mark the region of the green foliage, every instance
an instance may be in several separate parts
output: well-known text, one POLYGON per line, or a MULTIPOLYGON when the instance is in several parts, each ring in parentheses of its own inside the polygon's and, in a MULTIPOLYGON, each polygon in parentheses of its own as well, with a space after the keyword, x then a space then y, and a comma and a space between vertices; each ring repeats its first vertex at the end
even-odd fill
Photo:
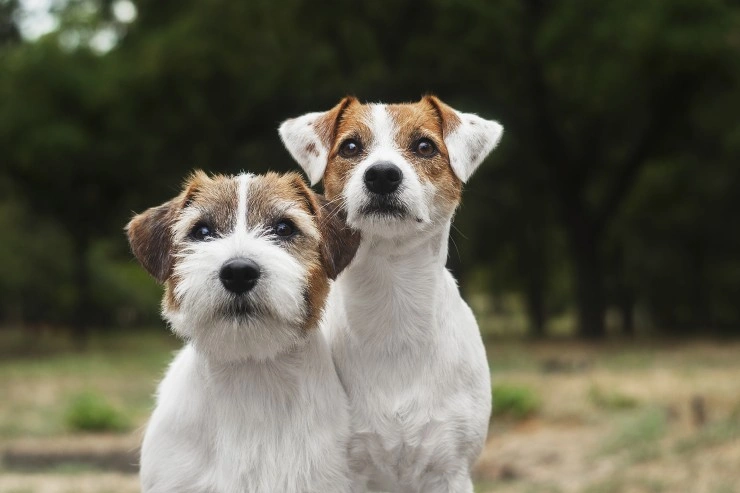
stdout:
POLYGON ((639 401, 634 397, 615 391, 606 391, 595 385, 590 387, 588 394, 588 397, 591 403, 597 407, 606 410, 612 410, 616 411, 632 409, 636 408, 639 404, 639 401))
POLYGON ((541 407, 541 400, 533 389, 523 386, 508 384, 493 385, 492 393, 493 405, 493 415, 509 417, 516 419, 522 419, 530 417, 538 413, 541 407))
POLYGON ((664 435, 666 431, 666 419, 665 412, 658 408, 647 408, 624 418, 607 440, 602 449, 603 453, 610 454, 627 451, 638 461, 642 459, 653 457, 657 452, 657 443, 664 435))
POLYGON ((409 100, 433 91, 455 107, 500 120, 507 130, 501 146, 468 183, 454 232, 451 265, 464 284, 467 273, 485 280, 480 289, 499 298, 519 294, 532 332, 540 336, 553 327, 551 320, 576 311, 583 335, 602 336, 606 307, 618 306, 625 320, 636 310, 638 329, 717 330, 735 334, 740 324, 740 231, 726 220, 739 212, 740 132, 736 109, 740 103, 740 6, 721 0, 645 2, 433 0, 421 8, 412 0, 353 3, 330 0, 319 8, 307 0, 228 2, 223 0, 168 2, 136 1, 138 17, 129 27, 112 20, 109 2, 62 2, 59 6, 60 30, 35 41, 20 41, 13 22, 17 1, 0 5, 0 148, 2 152, 0 226, 15 234, 0 249, 0 262, 13 270, 0 284, 2 319, 65 324, 90 316, 86 322, 144 320, 155 312, 157 290, 126 267, 130 260, 121 229, 131 214, 170 198, 184 174, 194 167, 223 172, 295 169, 274 131, 280 120, 307 111, 327 109, 347 92, 366 100, 409 100), (103 28, 121 37, 110 53, 98 53, 86 43, 103 28), (37 295, 39 311, 29 304, 34 269, 44 270, 46 282, 37 295), (117 313, 116 296, 129 315, 117 313))
POLYGON ((0 262, 3 266, 3 273, 0 277, 0 319, 7 321, 24 321, 31 324, 42 323, 49 320, 64 321, 69 319, 75 299, 75 293, 72 283, 72 267, 69 258, 71 249, 63 230, 54 222, 37 216, 17 202, 2 200, 0 204, 0 229, 3 233, 3 239, 0 243, 0 262))
POLYGON ((129 419, 107 401, 105 397, 97 393, 91 392, 87 392, 75 396, 71 401, 65 415, 65 421, 68 427, 75 431, 105 432, 106 431, 122 432, 128 430, 130 426, 129 419))
MULTIPOLYGON (((49 322, 68 323, 72 322, 77 295, 74 285, 72 258, 72 247, 66 233, 54 221, 35 215, 18 201, 0 202, 0 228, 4 233, 4 241, 0 242, 0 261, 6 263, 0 281, 0 318, 10 322, 42 325, 49 322)), ((86 308, 89 320, 95 324, 107 326, 129 326, 150 324, 159 322, 159 301, 162 289, 127 254, 116 250, 126 248, 119 239, 96 242, 91 246, 87 263, 94 267, 91 282, 95 302, 86 308)))
POLYGON ((675 451, 680 454, 694 453, 699 449, 710 448, 740 439, 740 422, 730 419, 709 424, 691 436, 678 441, 675 447, 675 451))
POLYGON ((115 251, 116 243, 108 241, 94 243, 90 256, 90 263, 96 266, 91 284, 96 296, 95 311, 89 315, 96 324, 120 327, 134 327, 160 324, 160 300, 162 296, 162 289, 134 259, 125 259, 126 255, 115 251))

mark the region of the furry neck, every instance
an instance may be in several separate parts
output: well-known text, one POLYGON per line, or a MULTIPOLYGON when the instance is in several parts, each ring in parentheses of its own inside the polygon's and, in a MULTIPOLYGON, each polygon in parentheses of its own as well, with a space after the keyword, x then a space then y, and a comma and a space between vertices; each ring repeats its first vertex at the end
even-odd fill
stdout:
POLYGON ((432 342, 436 328, 435 309, 443 292, 443 285, 447 255, 447 245, 451 221, 422 235, 412 236, 401 239, 363 238, 354 260, 339 280, 351 334, 359 343, 374 346, 400 349, 408 345, 416 348, 432 342))
POLYGON ((292 380, 305 374, 306 367, 310 366, 311 353, 316 351, 318 343, 317 339, 318 331, 312 331, 289 348, 280 352, 272 357, 259 359, 251 357, 231 360, 221 358, 216 354, 199 350, 195 347, 195 352, 201 364, 201 368, 209 375, 226 379, 234 379, 242 381, 257 378, 261 380, 269 379, 286 380, 292 380))

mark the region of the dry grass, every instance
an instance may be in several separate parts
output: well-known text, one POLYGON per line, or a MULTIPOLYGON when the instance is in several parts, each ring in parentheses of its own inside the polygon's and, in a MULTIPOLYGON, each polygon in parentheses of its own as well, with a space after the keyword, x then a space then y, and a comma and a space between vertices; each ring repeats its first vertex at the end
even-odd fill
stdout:
POLYGON ((0 440, 32 436, 42 437, 62 435, 68 431, 64 416, 70 406, 80 394, 91 393, 98 395, 123 412, 135 423, 142 423, 148 414, 152 403, 151 397, 157 381, 161 376, 179 343, 162 329, 155 329, 146 332, 118 333, 92 339, 85 351, 77 351, 64 339, 53 333, 34 339, 33 345, 13 339, 10 334, 0 332, 0 345, 4 353, 0 363, 0 393, 3 397, 0 407, 0 440), (9 351, 13 343, 19 347, 16 352, 9 351))
POLYGON ((494 381, 527 386, 536 390, 543 402, 541 414, 535 419, 519 422, 494 422, 488 445, 476 469, 480 492, 575 492, 584 493, 671 492, 712 493, 740 491, 740 343, 691 342, 666 344, 589 346, 584 344, 551 342, 531 345, 506 343, 489 345, 494 381))
POLYGON ((140 438, 140 431, 152 407, 152 395, 156 385, 179 343, 162 329, 154 329, 150 331, 113 334, 93 339, 85 351, 77 351, 69 342, 55 334, 44 334, 31 341, 20 339, 13 332, 0 332, 0 345, 3 354, 0 362, 0 446, 0 493, 126 493, 138 491, 138 477, 134 474, 99 470, 94 464, 100 463, 120 469, 131 469, 140 438), (66 419, 71 404, 82 393, 92 393, 103 398, 128 418, 133 425, 127 433, 113 434, 82 434, 70 429, 66 419))
MULTIPOLYGON (((479 492, 566 492, 589 493, 673 492, 726 493, 740 490, 740 343, 687 342, 678 344, 590 345, 571 342, 522 343, 507 341, 489 344, 494 384, 532 390, 539 403, 537 414, 526 419, 494 418, 487 448, 475 470, 479 492)), ((115 334, 92 342, 87 352, 75 352, 52 336, 37 339, 32 346, 0 339, 3 355, 0 364, 0 452, 7 459, 0 466, 0 493, 126 493, 138 490, 136 475, 98 470, 89 463, 54 464, 39 470, 23 470, 23 460, 9 465, 7 457, 65 457, 101 456, 111 452, 134 458, 141 430, 152 404, 152 393, 178 343, 160 329, 144 333, 115 334), (101 394, 132 421, 133 429, 125 434, 81 435, 66 429, 64 413, 74 395, 90 391, 101 394), (20 354, 9 350, 15 344, 23 349, 20 354)))
POLYGON ((0 479, 0 490, 4 493, 133 493, 140 492, 137 475, 103 472, 77 471, 71 470, 64 472, 52 472, 41 474, 28 474, 4 473, 0 479))

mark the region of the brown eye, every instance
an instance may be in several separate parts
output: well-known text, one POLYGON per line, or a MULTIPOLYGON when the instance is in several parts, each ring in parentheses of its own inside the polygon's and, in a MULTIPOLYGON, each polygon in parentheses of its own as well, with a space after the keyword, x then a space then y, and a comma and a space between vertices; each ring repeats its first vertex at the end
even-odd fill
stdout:
POLYGON ((424 157, 432 157, 436 155, 438 151, 436 147, 432 141, 426 138, 422 138, 415 143, 414 148, 414 152, 418 155, 424 157))
POLYGON ((345 158, 351 158, 357 156, 361 151, 361 146, 359 142, 353 139, 346 139, 341 145, 339 151, 339 155, 345 158))
POLYGON ((276 235, 281 238, 286 239, 291 237, 295 234, 296 230, 295 226, 291 221, 287 220, 280 220, 275 226, 274 230, 276 235))

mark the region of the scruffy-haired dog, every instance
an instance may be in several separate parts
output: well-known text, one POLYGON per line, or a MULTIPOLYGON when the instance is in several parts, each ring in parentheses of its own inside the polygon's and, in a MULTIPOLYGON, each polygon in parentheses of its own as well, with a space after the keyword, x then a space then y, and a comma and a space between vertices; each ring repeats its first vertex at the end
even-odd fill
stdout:
POLYGON ((362 490, 367 482, 371 487, 394 492, 473 492, 470 470, 485 443, 491 407, 490 375, 485 352, 474 316, 460 295, 455 281, 445 267, 450 223, 460 201, 462 185, 499 141, 503 129, 498 123, 454 110, 435 97, 428 96, 413 104, 361 104, 350 96, 325 113, 312 113, 284 122, 279 131, 284 144, 315 184, 323 178, 327 198, 346 210, 348 224, 361 232, 362 241, 353 263, 335 283, 330 296, 326 324, 335 364, 350 401, 353 431, 350 461, 362 490))
POLYGON ((188 343, 176 357, 158 389, 157 406, 146 431, 141 455, 141 483, 145 493, 347 492, 349 488, 347 457, 349 418, 346 397, 334 369, 328 347, 317 327, 332 280, 349 263, 357 244, 337 213, 329 213, 297 174, 210 176, 196 171, 178 197, 134 217, 126 228, 134 255, 152 275, 166 286, 162 310, 173 331, 188 343))

